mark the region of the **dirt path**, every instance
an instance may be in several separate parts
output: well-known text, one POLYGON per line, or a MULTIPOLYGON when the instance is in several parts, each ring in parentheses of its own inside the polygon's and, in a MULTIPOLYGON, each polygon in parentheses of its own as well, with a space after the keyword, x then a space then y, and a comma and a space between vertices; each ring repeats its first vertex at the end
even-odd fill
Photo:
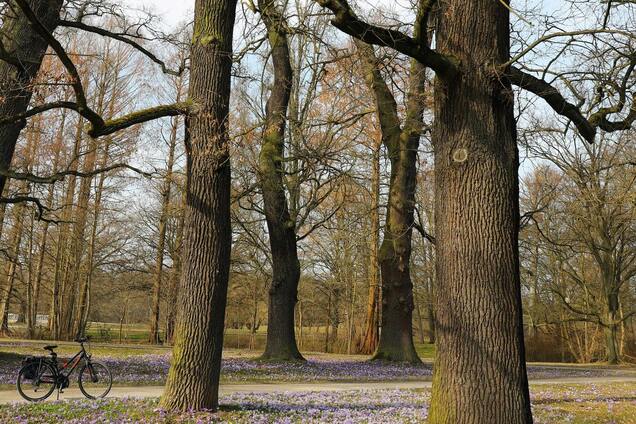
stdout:
MULTIPOLYGON (((329 383, 283 383, 261 384, 222 384, 220 388, 220 395, 239 392, 262 393, 291 392, 324 391, 369 390, 416 389, 426 389, 431 387, 431 381, 414 381, 402 382, 397 381, 393 382, 329 383)), ((597 384, 627 382, 636 382, 636 376, 628 376, 624 377, 595 377, 559 378, 531 380, 530 385, 563 384, 597 384)), ((108 397, 119 398, 131 397, 140 398, 146 398, 159 397, 163 391, 163 386, 135 386, 131 387, 113 387, 108 397)), ((0 391, 0 404, 5 404, 13 402, 25 402, 15 390, 0 391)), ((60 400, 84 399, 79 389, 75 388, 66 389, 60 396, 60 400)), ((55 392, 48 400, 56 400, 55 392)))

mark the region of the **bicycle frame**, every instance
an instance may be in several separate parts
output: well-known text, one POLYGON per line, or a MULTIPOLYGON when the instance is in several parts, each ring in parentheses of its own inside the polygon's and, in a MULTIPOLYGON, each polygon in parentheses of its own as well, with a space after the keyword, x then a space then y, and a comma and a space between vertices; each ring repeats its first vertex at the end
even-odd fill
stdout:
MULTIPOLYGON (((68 378, 77 367, 83 358, 87 361, 91 358, 87 353, 82 343, 81 350, 62 366, 62 368, 57 367, 58 376, 62 376, 68 378), (63 372, 69 365, 70 364, 72 365, 66 374, 63 372)), ((56 361, 57 363, 57 358, 56 361)))

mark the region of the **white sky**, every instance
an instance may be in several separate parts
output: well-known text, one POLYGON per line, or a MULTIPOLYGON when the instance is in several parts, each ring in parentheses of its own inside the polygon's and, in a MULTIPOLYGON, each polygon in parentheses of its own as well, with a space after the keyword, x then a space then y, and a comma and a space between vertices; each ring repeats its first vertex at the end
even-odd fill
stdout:
POLYGON ((167 26, 173 26, 182 21, 186 20, 191 17, 192 12, 194 8, 194 0, 120 0, 121 4, 141 8, 141 7, 150 9, 160 16, 167 26))
MULTIPOLYGON (((155 12, 167 26, 173 26, 182 21, 187 20, 191 17, 194 6, 195 0, 119 0, 121 4, 141 8, 147 8, 155 12)), ((381 7, 385 9, 402 9, 408 7, 408 0, 359 0, 354 3, 364 9, 371 9, 375 7, 381 7)), ((237 0, 240 2, 244 0, 237 0)))

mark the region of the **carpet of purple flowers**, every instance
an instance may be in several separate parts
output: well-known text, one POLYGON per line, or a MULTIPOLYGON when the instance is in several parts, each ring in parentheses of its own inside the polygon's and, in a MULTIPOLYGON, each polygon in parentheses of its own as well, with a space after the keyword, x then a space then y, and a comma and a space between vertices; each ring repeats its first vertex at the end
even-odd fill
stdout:
MULTIPOLYGON (((96 401, 48 402, 37 404, 14 404, 0 407, 0 422, 27 423, 156 423, 168 422, 181 423, 291 423, 418 423, 426 420, 430 395, 429 391, 405 390, 359 390, 361 391, 281 393, 259 394, 237 393, 220 397, 221 409, 215 413, 207 411, 176 413, 163 410, 156 399, 109 399, 96 401)), ((533 410, 536 423, 560 423, 564 422, 585 423, 633 423, 636 416, 636 384, 630 383, 608 385, 576 385, 545 387, 534 387, 532 391, 533 410)))
MULTIPOLYGON (((266 382, 277 381, 281 382, 308 381, 372 381, 430 379, 433 367, 429 364, 416 365, 370 362, 359 357, 355 359, 338 357, 332 358, 323 356, 311 357, 305 362, 283 363, 258 361, 253 357, 229 357, 222 359, 222 381, 227 382, 266 382)), ((170 353, 162 354, 133 355, 129 356, 96 356, 97 360, 107 365, 113 374, 113 380, 117 385, 128 384, 159 385, 164 383, 170 366, 170 353)), ((0 384, 9 385, 15 384, 16 375, 20 367, 21 355, 13 355, 0 362, 0 384)))
MULTIPOLYGON (((291 363, 264 362, 255 359, 254 355, 240 356, 229 354, 223 360, 221 373, 223 382, 237 383, 242 382, 266 382, 353 381, 430 380, 432 375, 432 365, 428 363, 417 365, 388 363, 367 361, 365 357, 357 356, 348 357, 342 356, 308 355, 308 361, 291 363)), ((113 355, 96 355, 97 360, 106 364, 113 374, 113 379, 116 385, 160 385, 164 383, 170 366, 170 353, 155 354, 113 355)), ((595 377, 620 375, 621 370, 579 368, 577 367, 537 366, 529 365, 528 370, 530 379, 564 377, 595 377)), ((0 386, 9 386, 14 384, 24 353, 0 352, 0 386)))

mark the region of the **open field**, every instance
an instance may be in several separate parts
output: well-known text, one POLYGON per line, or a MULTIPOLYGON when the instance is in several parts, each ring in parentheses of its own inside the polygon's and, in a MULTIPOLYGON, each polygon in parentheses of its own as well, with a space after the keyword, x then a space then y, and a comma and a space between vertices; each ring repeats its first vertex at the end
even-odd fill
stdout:
MULTIPOLYGON (((431 391, 427 389, 395 389, 391 390, 359 390, 252 393, 239 392, 221 395, 219 413, 203 411, 178 414, 165 411, 158 405, 158 399, 109 399, 97 401, 79 400, 67 402, 47 402, 39 404, 15 404, 0 406, 0 422, 39 423, 151 422, 204 423, 222 422, 241 423, 320 423, 339 422, 386 423, 387 417, 396 423, 415 423, 424 421, 427 417, 431 391)), ((636 383, 615 383, 611 384, 597 384, 531 385, 533 411, 536 423, 575 423, 579 424, 612 423, 636 423, 636 383)))
MULTIPOLYGON (((96 322, 89 322, 86 332, 96 346, 121 344, 130 345, 141 345, 153 352, 162 349, 153 346, 149 347, 145 345, 149 338, 149 327, 145 324, 127 324, 96 322)), ((249 330, 245 329, 226 328, 224 334, 224 345, 226 349, 249 349, 251 345, 257 351, 263 350, 266 342, 267 326, 262 324, 255 334, 250 334, 249 330)), ((297 339, 301 350, 323 350, 326 327, 304 327, 302 335, 297 330, 297 339)), ((419 356, 424 360, 432 360, 435 354, 435 346, 432 344, 415 342, 415 346, 419 356)), ((20 335, 26 334, 26 325, 13 323, 10 326, 12 332, 17 336, 13 339, 0 339, 0 343, 10 342, 12 340, 27 341, 20 339, 20 335)), ((339 347, 343 349, 346 342, 341 339, 339 347)), ((159 335, 163 339, 163 332, 159 335)))

